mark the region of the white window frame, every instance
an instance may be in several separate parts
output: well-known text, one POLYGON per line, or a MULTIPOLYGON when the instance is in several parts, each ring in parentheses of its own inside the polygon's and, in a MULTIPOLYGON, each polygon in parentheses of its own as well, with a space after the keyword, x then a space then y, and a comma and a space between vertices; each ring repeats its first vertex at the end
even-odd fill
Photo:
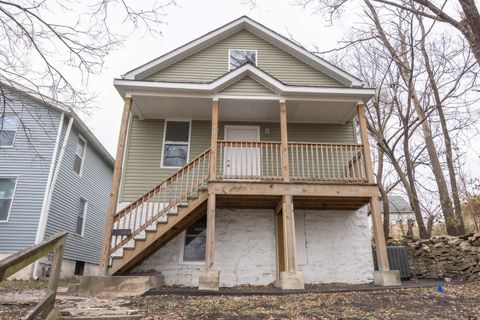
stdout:
POLYGON ((205 265, 206 261, 206 251, 205 254, 205 259, 202 261, 188 261, 184 260, 184 251, 186 243, 186 235, 187 229, 186 229, 181 233, 182 237, 182 241, 180 241, 181 249, 180 247, 179 253, 180 251, 179 262, 181 264, 188 265, 192 265, 201 266, 205 265))
POLYGON ((234 48, 228 50, 228 64, 227 68, 228 72, 232 71, 231 67, 230 69, 231 63, 231 51, 251 51, 255 52, 255 66, 258 66, 258 50, 250 49, 240 49, 234 48))
POLYGON ((78 138, 75 146, 74 153, 74 162, 72 167, 72 171, 80 177, 82 177, 83 170, 85 159, 87 147, 87 140, 80 134, 78 134, 78 138), (76 150, 77 147, 80 140, 82 140, 84 143, 84 147, 82 157, 81 156, 82 161, 81 163, 79 172, 77 173, 74 168, 75 166, 75 159, 77 155, 76 150))
POLYGON ((1 177, 0 175, 0 179, 10 179, 15 178, 15 184, 11 199, 10 206, 8 210, 7 216, 6 220, 0 220, 0 223, 8 223, 13 205, 14 200, 18 184, 19 178, 21 176, 10 176, 2 175, 1 177))
POLYGON ((88 209, 88 201, 86 198, 82 197, 80 197, 79 200, 77 210, 79 210, 79 204, 82 200, 85 202, 84 211, 83 221, 81 234, 78 234, 77 231, 77 224, 79 215, 79 211, 77 211, 77 213, 75 217, 75 229, 74 234, 79 237, 84 237, 84 233, 85 229, 87 215, 88 209))
MULTIPOLYGON (((167 123, 170 122, 188 122, 189 124, 189 128, 187 150, 187 155, 186 164, 188 164, 190 160, 190 152, 191 138, 192 124, 192 120, 190 119, 165 119, 164 121, 163 136, 161 156, 160 163, 160 168, 165 169, 180 169, 184 167, 182 166, 177 167, 171 166, 165 166, 164 163, 164 157, 166 137, 167 123)), ((182 144, 184 143, 180 143, 178 144, 182 144)), ((171 143, 174 144, 176 143, 171 143)))
POLYGON ((0 146, 0 149, 7 148, 13 148, 15 144, 16 139, 18 131, 18 127, 20 123, 20 118, 18 114, 11 112, 5 112, 5 115, 12 115, 16 116, 19 122, 16 127, 15 130, 4 130, 0 129, 0 131, 15 131, 15 133, 12 141, 12 145, 6 146, 0 146))

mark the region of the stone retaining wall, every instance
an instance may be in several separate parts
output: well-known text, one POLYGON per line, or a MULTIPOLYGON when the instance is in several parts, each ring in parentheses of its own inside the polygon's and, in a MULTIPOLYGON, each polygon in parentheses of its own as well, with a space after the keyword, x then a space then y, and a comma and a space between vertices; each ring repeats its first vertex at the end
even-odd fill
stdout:
POLYGON ((427 279, 436 279, 449 278, 463 280, 471 280, 480 279, 480 233, 476 233, 460 237, 440 236, 425 240, 411 239, 405 238, 401 240, 393 240, 389 241, 389 245, 402 245, 407 247, 410 270, 414 278, 427 279))

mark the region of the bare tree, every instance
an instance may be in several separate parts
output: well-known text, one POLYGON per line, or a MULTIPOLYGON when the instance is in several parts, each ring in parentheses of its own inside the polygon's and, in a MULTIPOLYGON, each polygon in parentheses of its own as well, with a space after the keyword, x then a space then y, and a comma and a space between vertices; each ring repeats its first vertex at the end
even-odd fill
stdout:
POLYGON ((137 31, 160 35, 166 7, 174 4, 173 0, 153 0, 148 4, 127 0, 46 1, 42 0, 0 0, 0 77, 3 82, 15 81, 53 98, 77 107, 84 107, 89 98, 85 88, 90 76, 101 72, 106 56, 125 42, 125 36, 116 32, 120 27, 124 33, 137 31))
MULTIPOLYGON (((454 28, 460 32, 467 42, 476 59, 478 65, 480 65, 480 14, 475 0, 459 0, 455 1, 441 0, 371 0, 383 5, 414 13, 435 22, 441 22, 454 28)), ((341 13, 343 8, 348 3, 354 0, 298 0, 297 2, 305 7, 311 5, 317 10, 326 12, 331 18, 341 13)))

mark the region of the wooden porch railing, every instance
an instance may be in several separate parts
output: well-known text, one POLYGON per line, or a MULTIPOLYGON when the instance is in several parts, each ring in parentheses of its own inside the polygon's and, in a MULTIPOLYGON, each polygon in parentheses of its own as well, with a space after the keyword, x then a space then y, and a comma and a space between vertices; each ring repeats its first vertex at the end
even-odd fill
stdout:
MULTIPOLYGON (((365 163, 363 145, 359 144, 338 144, 289 142, 288 146, 289 174, 291 181, 330 182, 366 182, 365 163)), ((281 142, 264 142, 218 141, 217 146, 218 153, 217 174, 218 179, 245 180, 282 180, 282 165, 281 142)))
POLYGON ((288 144, 289 148, 289 171, 292 180, 313 181, 337 181, 366 182, 366 178, 363 151, 363 146, 358 144, 336 144, 314 143, 298 143, 294 142, 288 144))
POLYGON ((44 256, 53 251, 53 256, 52 267, 48 284, 47 294, 41 300, 23 319, 35 319, 38 317, 42 319, 46 318, 53 308, 55 301, 63 256, 65 242, 67 236, 67 232, 60 232, 37 244, 25 249, 10 256, 0 261, 0 282, 6 279, 10 276, 44 256))
POLYGON ((226 141, 218 141, 218 162, 217 166, 218 170, 217 177, 220 179, 230 179, 271 180, 279 180, 283 179, 282 174, 282 168, 281 142, 266 142, 268 141, 256 142, 226 141))
POLYGON ((198 188, 205 184, 209 177, 209 165, 211 150, 207 149, 203 153, 158 185, 141 197, 124 208, 115 215, 113 221, 113 229, 109 256, 139 235, 149 227, 155 225, 162 217, 168 213, 178 209, 178 205, 187 202, 187 197, 198 190, 198 188))

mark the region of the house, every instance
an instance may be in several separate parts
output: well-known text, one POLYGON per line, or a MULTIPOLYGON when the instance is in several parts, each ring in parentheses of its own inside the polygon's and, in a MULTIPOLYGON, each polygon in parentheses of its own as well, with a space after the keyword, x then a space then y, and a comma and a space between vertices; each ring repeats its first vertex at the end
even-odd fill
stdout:
MULTIPOLYGON (((413 211, 409 203, 403 196, 399 195, 389 195, 388 198, 389 213, 390 229, 390 237, 396 238, 400 238, 407 235, 410 228, 413 235, 418 236, 418 228, 414 226, 415 222, 415 216, 413 211)), ((382 203, 380 203, 381 212, 383 217, 384 209, 382 203)))
POLYGON ((303 288, 305 284, 338 282, 390 284, 398 282, 397 273, 389 270, 378 200, 379 192, 374 180, 363 105, 374 93, 374 89, 366 88, 361 81, 255 21, 244 16, 225 25, 131 71, 113 82, 124 101, 124 105, 101 267, 107 275, 162 273, 166 284, 217 290, 221 287, 274 284, 283 289, 303 288), (367 214, 371 203, 379 271, 374 273, 367 214))
MULTIPOLYGON (((67 278, 77 274, 97 274, 112 178, 114 161, 112 157, 75 113, 61 104, 38 94, 20 85, 5 80, 0 83, 2 89, 0 119, 0 259, 41 241, 45 238, 60 231, 68 231, 61 276, 67 278)), ((46 258, 39 263, 26 267, 12 277, 19 279, 47 275, 51 262, 46 258)))

